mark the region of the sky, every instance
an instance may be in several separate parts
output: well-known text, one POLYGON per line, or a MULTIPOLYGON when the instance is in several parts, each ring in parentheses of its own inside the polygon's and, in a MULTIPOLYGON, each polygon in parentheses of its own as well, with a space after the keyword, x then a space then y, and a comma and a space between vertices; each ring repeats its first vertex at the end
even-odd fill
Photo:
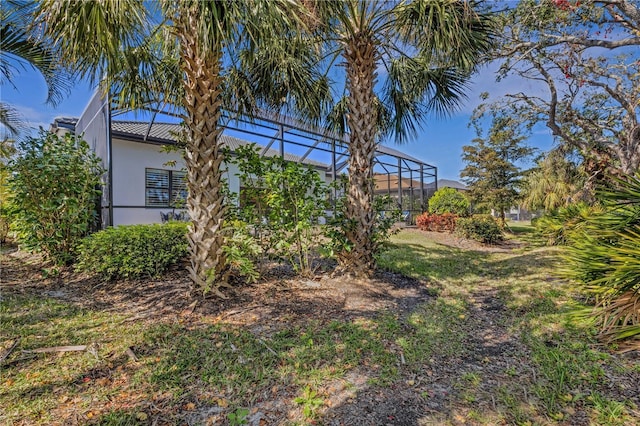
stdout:
MULTIPOLYGON (((462 158, 462 146, 469 145, 476 136, 475 130, 467 126, 474 108, 481 103, 479 95, 483 92, 489 92, 492 99, 510 92, 535 90, 528 81, 514 77, 506 78, 497 83, 495 79, 496 65, 489 65, 481 69, 471 80, 467 99, 459 110, 446 118, 429 118, 423 128, 415 139, 400 146, 390 146, 437 167, 439 178, 459 180, 460 171, 465 167, 462 158)), ((89 101, 95 89, 85 81, 77 81, 69 94, 55 107, 45 104, 46 96, 46 88, 43 77, 31 70, 25 69, 14 81, 15 87, 7 83, 0 85, 0 99, 16 108, 28 124, 35 129, 41 126, 47 130, 55 117, 79 117, 89 101)), ((542 127, 535 128, 527 144, 542 151, 549 150, 553 144, 553 139, 547 128, 542 127)))

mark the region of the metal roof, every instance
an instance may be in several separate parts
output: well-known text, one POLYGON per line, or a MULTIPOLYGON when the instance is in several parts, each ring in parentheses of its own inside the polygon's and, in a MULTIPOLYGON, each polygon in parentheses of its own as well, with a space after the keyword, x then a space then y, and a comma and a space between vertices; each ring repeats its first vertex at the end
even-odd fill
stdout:
MULTIPOLYGON (((176 141, 176 136, 180 131, 181 124, 153 122, 149 127, 149 123, 132 121, 118 121, 114 120, 112 123, 112 133, 113 137, 125 138, 156 143, 169 144, 174 144, 176 141)), ((220 137, 222 145, 227 147, 234 151, 240 147, 252 144, 252 142, 226 135, 223 133, 220 137)), ((323 163, 306 158, 302 161, 302 157, 285 152, 284 159, 293 162, 299 162, 305 164, 323 168, 329 168, 328 164, 323 163)), ((269 157, 275 157, 280 155, 279 151, 274 149, 269 149, 261 155, 269 157)), ((256 143, 254 144, 258 147, 264 148, 264 146, 256 143)))
POLYGON ((128 136, 132 138, 164 143, 175 143, 176 139, 175 135, 180 132, 180 125, 172 123, 163 123, 155 122, 150 125, 146 122, 136 121, 121 121, 113 120, 111 124, 112 136, 128 136))
MULTIPOLYGON (((122 138, 144 142, 160 144, 176 144, 176 136, 179 132, 181 125, 176 123, 172 123, 117 120, 113 120, 111 124, 112 136, 122 138)), ((433 167, 425 162, 393 148, 379 144, 376 150, 378 154, 386 155, 433 167)), ((323 168, 329 169, 331 165, 285 152, 284 157, 287 161, 298 162, 323 168)), ((221 137, 223 145, 229 147, 232 151, 241 146, 245 146, 253 142, 229 136, 223 133, 221 137)), ((59 117, 55 119, 55 123, 61 127, 73 127, 78 122, 77 118, 59 117)), ((315 126, 306 126, 312 133, 328 135, 346 143, 346 136, 341 137, 315 126)), ((266 113, 264 119, 272 119, 279 118, 289 125, 301 125, 298 121, 289 117, 280 116, 272 117, 266 113)), ((279 150, 269 149, 262 154, 269 157, 280 156, 279 150)), ((447 184, 443 185, 463 189, 467 189, 458 182, 450 181, 451 185, 447 184)), ((265 147, 256 143, 257 147, 265 147)))

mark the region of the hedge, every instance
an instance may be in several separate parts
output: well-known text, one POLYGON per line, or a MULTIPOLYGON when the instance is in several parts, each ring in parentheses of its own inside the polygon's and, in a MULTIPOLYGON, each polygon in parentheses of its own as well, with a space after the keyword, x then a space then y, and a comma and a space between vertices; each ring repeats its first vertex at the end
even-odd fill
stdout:
POLYGON ((170 266, 177 263, 187 256, 188 251, 187 232, 187 223, 171 222, 164 224, 119 226, 97 232, 83 239, 79 247, 78 263, 76 265, 77 270, 98 274, 108 280, 123 278, 130 278, 157 277, 167 270, 170 266))

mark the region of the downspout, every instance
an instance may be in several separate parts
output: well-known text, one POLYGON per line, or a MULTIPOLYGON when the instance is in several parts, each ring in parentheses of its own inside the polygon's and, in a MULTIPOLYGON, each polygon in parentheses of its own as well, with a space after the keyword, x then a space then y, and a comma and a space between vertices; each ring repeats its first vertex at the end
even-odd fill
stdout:
POLYGON ((107 226, 113 226, 113 176, 112 153, 112 133, 111 129, 112 125, 111 102, 110 91, 107 97, 107 124, 106 128, 107 136, 107 140, 108 174, 108 199, 109 205, 107 226))

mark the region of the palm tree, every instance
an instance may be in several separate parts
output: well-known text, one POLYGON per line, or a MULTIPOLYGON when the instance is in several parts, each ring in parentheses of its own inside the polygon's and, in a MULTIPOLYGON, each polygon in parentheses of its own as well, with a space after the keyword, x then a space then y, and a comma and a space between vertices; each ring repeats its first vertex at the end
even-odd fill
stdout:
MULTIPOLYGON (((274 63, 288 63, 283 58, 292 53, 284 41, 293 35, 297 16, 302 16, 302 10, 292 10, 296 5, 287 0, 205 1, 199 0, 161 1, 159 10, 148 10, 154 3, 135 0, 107 1, 43 0, 35 20, 44 24, 44 35, 54 40, 64 59, 84 76, 102 80, 107 88, 116 86, 119 90, 118 102, 138 107, 147 102, 163 100, 181 109, 185 125, 185 157, 189 194, 186 207, 192 220, 188 235, 191 259, 189 270, 191 278, 200 289, 223 296, 219 288, 226 284, 227 267, 223 253, 225 205, 221 179, 221 165, 223 158, 219 137, 222 131, 219 121, 225 88, 236 95, 237 106, 245 110, 254 105, 262 93, 257 81, 268 76, 264 67, 257 65, 255 75, 249 77, 245 92, 226 85, 228 76, 237 74, 229 71, 230 66, 240 61, 238 51, 246 51, 245 59, 260 48, 269 52, 274 63), (237 98, 250 95, 253 99, 237 98)), ((311 103, 294 94, 308 92, 308 86, 313 80, 283 78, 290 87, 278 101, 279 106, 311 103)))
POLYGON ((316 11, 324 23, 322 38, 327 42, 330 57, 343 59, 341 64, 346 71, 344 95, 332 113, 334 127, 349 133, 349 179, 345 212, 345 236, 350 242, 350 249, 339 254, 339 260, 345 270, 358 276, 368 276, 375 268, 374 254, 377 248, 373 236, 376 218, 373 209, 373 161, 377 146, 386 136, 394 136, 397 142, 402 142, 414 134, 430 112, 445 114, 453 110, 464 97, 465 84, 482 55, 491 48, 493 23, 490 14, 479 12, 476 2, 463 0, 429 0, 397 1, 347 0, 335 2, 315 2, 316 11))
POLYGON ((538 160, 536 167, 527 173, 524 180, 526 186, 525 197, 523 201, 524 206, 531 210, 538 209, 543 209, 548 212, 581 201, 589 201, 590 195, 585 187, 585 175, 580 166, 565 157, 565 153, 557 149, 549 152, 543 157, 538 160))
MULTIPOLYGON (((22 1, 9 0, 0 4, 0 84, 9 83, 15 87, 15 81, 16 75, 26 68, 31 68, 36 70, 44 77, 48 90, 46 102, 55 105, 61 100, 64 94, 68 91, 70 82, 69 75, 60 68, 55 51, 46 42, 35 39, 31 31, 25 27, 26 18, 33 9, 33 3, 22 1)), ((4 102, 0 102, 0 122, 8 133, 7 137, 17 135, 27 127, 22 120, 18 111, 12 106, 4 102)))

